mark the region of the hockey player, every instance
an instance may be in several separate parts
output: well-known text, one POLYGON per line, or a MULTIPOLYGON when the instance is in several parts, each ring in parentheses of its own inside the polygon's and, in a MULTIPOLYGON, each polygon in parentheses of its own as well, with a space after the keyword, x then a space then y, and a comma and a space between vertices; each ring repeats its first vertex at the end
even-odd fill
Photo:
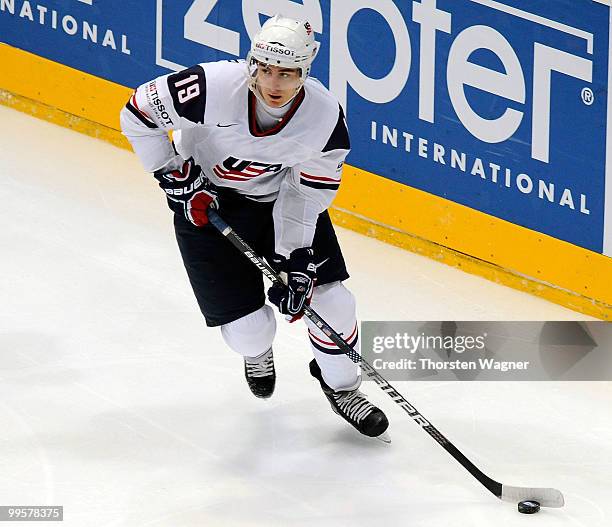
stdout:
MULTIPOLYGON (((268 292, 269 301, 293 321, 301 317, 304 305, 310 303, 355 349, 359 347, 354 295, 341 283, 349 276, 327 209, 339 188, 343 163, 350 147, 343 111, 334 96, 308 73, 319 48, 310 24, 277 15, 267 21, 254 38, 246 61, 224 61, 200 64, 177 73, 162 76, 138 87, 120 114, 122 130, 147 171, 151 171, 165 193, 173 214, 176 238, 195 296, 208 326, 219 326, 227 346, 244 357, 245 375, 250 391, 259 398, 271 397, 276 382, 272 348, 276 325, 273 309, 266 304, 261 273, 208 223, 207 208, 213 205, 234 230, 286 278, 287 287, 273 285, 268 292), (173 144, 169 141, 168 130, 174 130, 173 144)), ((306 320, 313 357, 309 372, 318 380, 332 408, 361 433, 373 437, 383 436, 389 424, 385 415, 359 391, 360 379, 357 366, 314 325, 306 320)))

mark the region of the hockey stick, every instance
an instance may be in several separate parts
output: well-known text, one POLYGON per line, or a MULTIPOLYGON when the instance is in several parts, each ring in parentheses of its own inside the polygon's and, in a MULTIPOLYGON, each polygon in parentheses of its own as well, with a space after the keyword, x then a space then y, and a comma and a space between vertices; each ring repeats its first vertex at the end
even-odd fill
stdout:
MULTIPOLYGON (((335 332, 310 306, 305 306, 304 315, 312 322, 354 362, 360 364, 362 371, 375 381, 378 386, 453 457, 474 477, 493 494, 501 500, 516 503, 525 500, 534 500, 539 502, 541 506, 550 507, 562 507, 565 499, 559 490, 551 488, 538 488, 509 486, 496 481, 485 474, 477 467, 442 434, 382 376, 335 332)), ((284 284, 280 277, 266 261, 255 253, 245 241, 241 239, 223 219, 213 210, 209 209, 208 216, 211 224, 241 252, 274 284, 284 284)))

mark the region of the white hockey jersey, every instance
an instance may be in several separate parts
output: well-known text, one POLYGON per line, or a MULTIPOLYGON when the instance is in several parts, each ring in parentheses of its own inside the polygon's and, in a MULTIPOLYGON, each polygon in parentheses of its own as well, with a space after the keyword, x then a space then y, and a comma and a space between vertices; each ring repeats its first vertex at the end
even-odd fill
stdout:
POLYGON ((343 162, 349 150, 349 138, 342 110, 337 100, 318 80, 308 78, 278 126, 265 131, 259 129, 256 118, 256 105, 260 103, 248 88, 245 62, 222 61, 201 64, 177 73, 162 76, 138 87, 121 113, 121 127, 147 171, 154 171, 165 166, 176 156, 167 134, 168 130, 175 130, 173 137, 177 152, 184 159, 192 157, 211 181, 219 187, 229 187, 250 198, 261 201, 276 201, 273 210, 277 253, 287 257, 295 248, 311 246, 318 215, 330 205, 340 184, 343 162))

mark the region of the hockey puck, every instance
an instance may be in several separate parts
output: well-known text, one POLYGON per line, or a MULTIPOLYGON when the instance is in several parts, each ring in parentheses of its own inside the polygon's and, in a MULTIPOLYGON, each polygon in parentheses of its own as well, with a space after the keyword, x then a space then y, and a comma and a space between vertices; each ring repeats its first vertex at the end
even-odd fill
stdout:
POLYGON ((518 503, 518 512, 525 514, 533 514, 537 513, 540 509, 540 503, 536 501, 532 500, 526 500, 518 503))

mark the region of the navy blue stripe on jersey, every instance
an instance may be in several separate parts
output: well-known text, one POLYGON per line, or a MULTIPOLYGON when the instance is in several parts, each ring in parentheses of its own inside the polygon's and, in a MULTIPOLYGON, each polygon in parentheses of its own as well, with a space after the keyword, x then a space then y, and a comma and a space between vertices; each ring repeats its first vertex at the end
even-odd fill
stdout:
POLYGON ((202 66, 197 65, 168 76, 167 80, 170 93, 173 101, 173 105, 178 115, 194 123, 200 124, 204 124, 204 118, 206 103, 206 79, 205 72, 202 66))
POLYGON ((126 107, 140 122, 150 129, 154 129, 158 128, 156 124, 150 120, 146 118, 144 114, 136 107, 132 104, 131 100, 127 102, 126 107))
POLYGON ((339 104, 339 116, 335 127, 327 143, 321 152, 327 152, 332 150, 341 149, 350 150, 350 141, 348 131, 346 125, 344 113, 342 108, 339 104))
POLYGON ((338 190, 340 182, 340 178, 333 178, 325 176, 317 176, 309 174, 304 172, 300 172, 300 184, 313 188, 317 189, 338 190))
POLYGON ((339 182, 334 183, 330 181, 331 182, 321 181, 315 181, 301 177, 300 180, 300 184, 310 188, 326 190, 339 190, 339 182))
MULTIPOLYGON (((309 330, 309 338, 312 346, 323 353, 330 355, 343 355, 344 353, 332 342, 324 340, 316 336, 309 330)), ((357 325, 356 326, 352 333, 346 341, 348 345, 352 348, 354 348, 358 340, 358 336, 357 325)))
POLYGON ((300 183, 305 186, 316 189, 331 190, 338 190, 339 188, 339 184, 331 184, 325 183, 315 182, 300 180, 300 183))

